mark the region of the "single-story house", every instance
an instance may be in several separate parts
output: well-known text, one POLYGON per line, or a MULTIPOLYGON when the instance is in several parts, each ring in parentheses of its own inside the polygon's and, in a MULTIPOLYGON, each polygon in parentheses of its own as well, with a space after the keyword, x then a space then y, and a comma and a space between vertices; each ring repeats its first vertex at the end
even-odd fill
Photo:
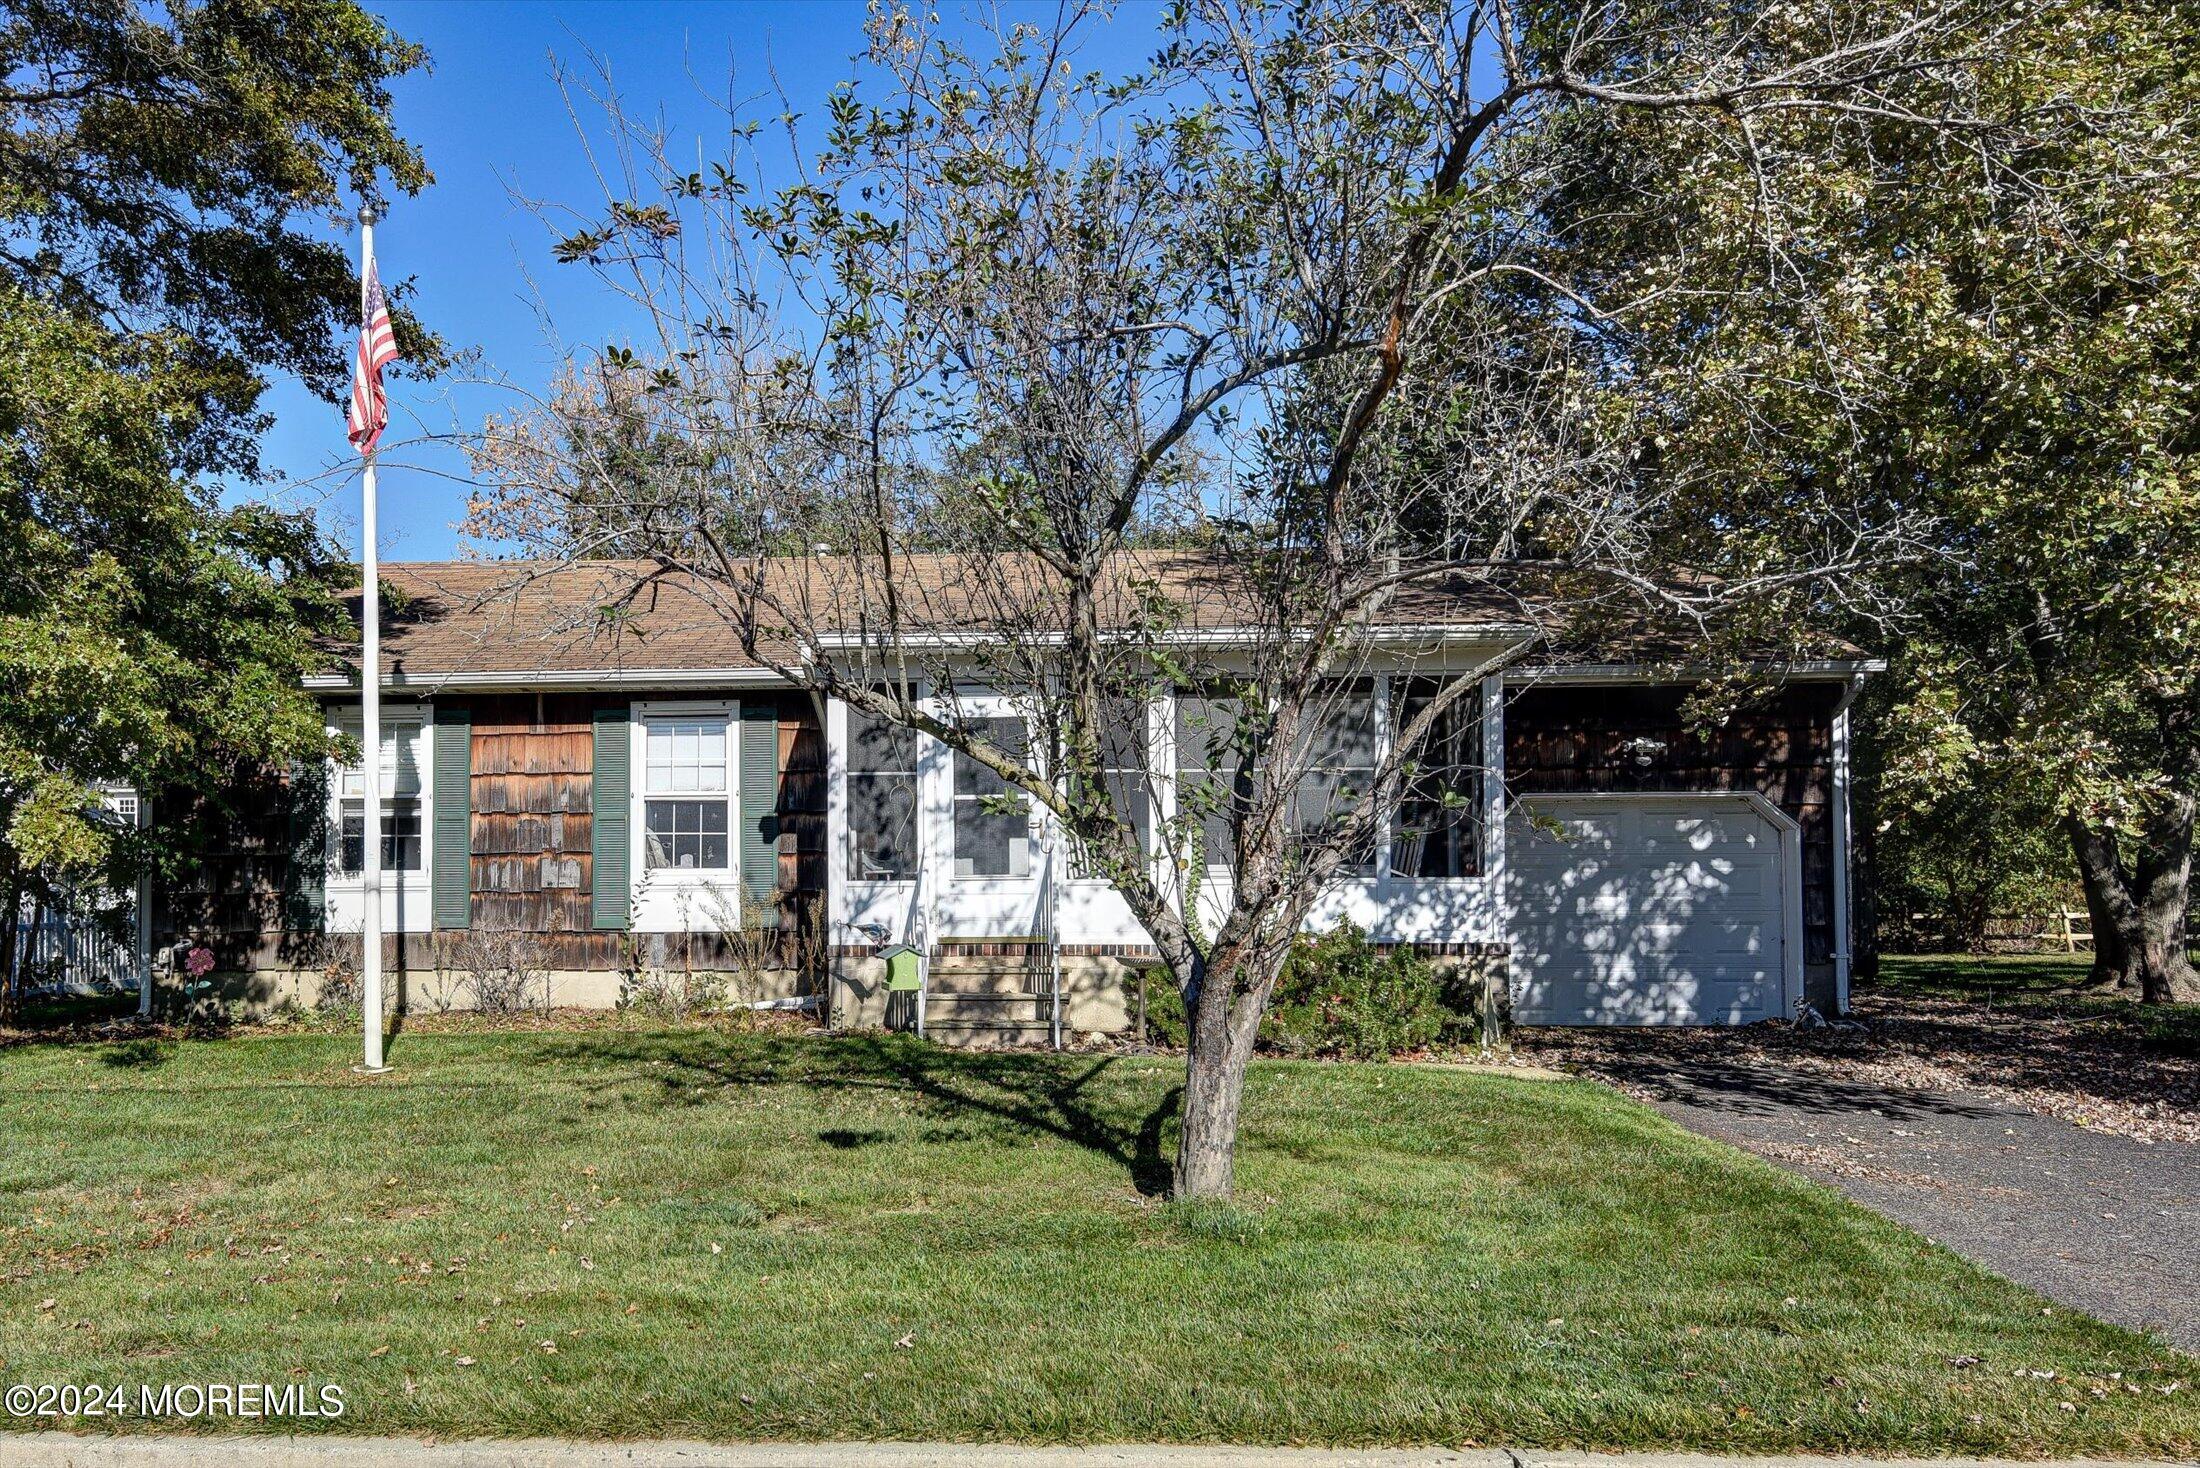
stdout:
MULTIPOLYGON (((591 613, 630 572, 618 566, 454 562, 386 565, 382 782, 386 965, 402 1001, 433 1000, 488 934, 523 934, 558 1003, 611 1004, 638 970, 732 972, 740 1002, 813 1005, 838 1026, 897 1022, 881 948, 910 944, 928 961, 926 1021, 941 1038, 1020 1038, 1125 1028, 1151 947, 1114 889, 1082 875, 1042 818, 1000 815, 989 773, 934 742, 793 687, 746 657, 721 616, 661 583, 622 616, 616 640, 586 633, 591 613), (767 910, 780 939, 760 958, 752 929, 767 910)), ((1869 665, 1854 654, 1779 665, 1767 694, 1707 732, 1682 716, 1692 686, 1685 665, 1549 656, 1484 680, 1479 699, 1441 735, 1459 752, 1453 790, 1421 793, 1424 819, 1387 823, 1365 864, 1339 881, 1310 922, 1354 921, 1381 944, 1408 944, 1501 981, 1519 1024, 1733 1024, 1847 1008, 1849 947, 1848 707, 1869 665)), ((201 877, 161 892, 155 942, 208 942, 249 997, 312 999, 364 925, 362 771, 350 769, 238 800, 252 817, 201 877)), ((1358 757, 1372 764, 1398 707, 1442 667, 1474 668, 1527 625, 1418 607, 1376 631, 1376 656, 1352 687, 1367 709, 1358 757), (1394 631, 1401 651, 1393 669, 1379 651, 1394 631)), ((1149 841, 1167 821, 1193 700, 1158 699, 1145 713, 1149 841)), ((358 730, 356 673, 316 679, 332 729, 358 730)))

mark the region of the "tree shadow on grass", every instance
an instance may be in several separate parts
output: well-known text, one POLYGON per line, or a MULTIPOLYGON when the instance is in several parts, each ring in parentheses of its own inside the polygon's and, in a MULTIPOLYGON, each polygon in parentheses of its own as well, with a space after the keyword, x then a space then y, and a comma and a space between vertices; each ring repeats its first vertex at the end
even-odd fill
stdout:
MULTIPOLYGON (((544 1053, 544 1064, 570 1063, 589 1072, 571 1077, 583 1089, 624 1088, 638 1077, 656 1083, 669 1105, 702 1085, 796 1087, 817 1092, 886 1092, 917 1096, 946 1116, 982 1116, 1077 1145, 1123 1168, 1141 1195, 1165 1196, 1174 1177, 1167 1155, 1167 1134, 1181 1102, 1182 1086, 1172 1088, 1145 1111, 1096 1099, 1096 1084, 1119 1064, 1119 1057, 1064 1058, 1006 1052, 954 1052, 900 1036, 864 1036, 751 1045, 694 1031, 591 1036, 544 1053)), ((889 1140, 888 1134, 828 1127, 817 1136, 835 1149, 852 1149, 889 1140)))

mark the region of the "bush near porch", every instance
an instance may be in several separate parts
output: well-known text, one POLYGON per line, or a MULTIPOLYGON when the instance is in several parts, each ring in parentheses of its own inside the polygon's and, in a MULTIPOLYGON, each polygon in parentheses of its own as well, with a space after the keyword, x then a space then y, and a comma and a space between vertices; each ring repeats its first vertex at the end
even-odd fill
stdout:
MULTIPOLYGON (((1261 1023, 1259 1042, 1262 1052, 1283 1057, 1382 1060, 1423 1050, 1444 1038, 1461 1038, 1477 1028, 1476 996, 1469 993, 1463 976, 1441 974, 1427 959, 1408 946, 1382 949, 1354 924, 1343 923, 1325 933, 1300 935, 1294 942, 1261 1023)), ((1182 1048, 1187 1038, 1183 1000, 1164 970, 1155 970, 1147 1002, 1147 1038, 1172 1048, 1182 1048)))
POLYGON ((22 1382, 316 1381, 346 1388, 345 1431, 437 1434, 1516 1444, 1769 1451, 2191 1454, 2200 1444, 2194 1363, 2144 1339, 2063 1312, 1823 1190, 1677 1128, 1602 1086, 1441 1067, 1259 1062, 1249 1082, 1238 1205, 1188 1214, 1162 1201, 1181 1063, 1163 1057, 946 1053, 900 1037, 826 1039, 665 1028, 441 1030, 399 1034, 389 1077, 355 1077, 351 1036, 267 1034, 0 1049, 0 1100, 11 1126, 0 1197, 0 1378, 22 1382))

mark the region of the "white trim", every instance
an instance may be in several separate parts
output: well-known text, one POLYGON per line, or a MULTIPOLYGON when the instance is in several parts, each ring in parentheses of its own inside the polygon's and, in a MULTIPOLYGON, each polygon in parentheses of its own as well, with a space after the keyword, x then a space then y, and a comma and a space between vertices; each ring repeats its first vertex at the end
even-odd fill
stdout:
MULTIPOLYGON (((393 672, 384 679, 384 688, 426 695, 487 690, 646 687, 785 687, 798 686, 769 668, 727 666, 699 668, 592 668, 491 671, 393 672)), ((1672 683, 1697 679, 1727 670, 1716 664, 1636 662, 1518 667, 1501 676, 1518 684, 1672 683)), ((1365 635, 1378 646, 1426 641, 1439 645, 1464 639, 1517 636, 1527 630, 1515 623, 1459 624, 1372 629, 1365 635)), ((1880 658, 1767 661, 1750 666, 1790 678, 1843 678, 1884 672, 1888 664, 1880 658)), ((939 649, 982 645, 986 639, 966 634, 911 635, 897 640, 901 646, 939 649)), ((1253 644, 1256 634, 1249 629, 1223 629, 1187 634, 1171 641, 1186 644, 1253 644)), ((360 684, 356 672, 305 676, 301 686, 319 692, 357 692, 360 684)), ((822 647, 841 648, 868 645, 853 637, 823 641, 822 647)))
POLYGON ((1850 993, 1853 968, 1850 864, 1851 842, 1851 746, 1850 707, 1861 686, 1861 678, 1853 679, 1834 710, 1831 727, 1832 758, 1830 812, 1832 847, 1832 905, 1836 1013, 1846 1015, 1851 1007, 1850 993))
MULTIPOLYGON (((1421 642, 1445 643, 1457 640, 1500 637, 1528 640, 1538 630, 1528 624, 1513 622, 1428 623, 1361 628, 1360 638, 1378 645, 1421 642)), ((966 630, 949 632, 911 632, 885 638, 860 634, 826 634, 816 639, 815 646, 828 650, 885 647, 944 649, 985 646, 1005 640, 1002 634, 966 630)), ((1213 645, 1259 647, 1270 634, 1270 629, 1246 625, 1180 631, 1157 639, 1173 646, 1213 645)), ((1019 633, 1015 634, 1021 646, 1065 646, 1068 637, 1062 633, 1019 633)), ((1127 642, 1145 639, 1149 634, 1137 631, 1101 633, 1103 642, 1127 642)))
MULTIPOLYGON (((1393 750, 1392 704, 1393 678, 1385 674, 1373 675, 1372 693, 1374 733, 1373 766, 1379 770, 1393 750)), ((1395 801, 1378 805, 1374 845, 1374 877, 1379 881, 1388 881, 1397 875, 1393 868, 1393 852, 1395 832, 1395 801)))
MULTIPOLYGON (((1662 664, 1651 662, 1537 666, 1511 669, 1504 676, 1507 682, 1519 685, 1671 684, 1697 681, 1729 671, 1720 665, 1705 663, 1662 664)), ((1852 679, 1863 675, 1884 672, 1888 665, 1883 659, 1861 658, 1754 662, 1746 665, 1753 670, 1791 679, 1852 679)))
MULTIPOLYGON (((415 760, 421 788, 413 798, 400 795, 394 785, 380 793, 380 805, 385 808, 402 799, 412 799, 419 808, 421 861, 418 870, 385 869, 384 880, 426 893, 433 873, 434 713, 431 703, 384 704, 379 712, 383 739, 404 739, 403 730, 410 725, 417 742, 415 760)), ((342 813, 348 799, 360 798, 366 816, 364 797, 347 797, 342 789, 345 767, 331 761, 331 778, 323 813, 328 835, 324 894, 359 894, 364 902, 365 872, 346 873, 341 869, 342 813)), ((363 727, 363 711, 358 704, 331 704, 324 714, 324 728, 330 733, 363 737, 359 730, 343 726, 344 713, 358 714, 358 723, 363 727)), ((363 822, 363 840, 380 841, 379 815, 363 822)), ((362 760, 376 758, 362 747, 362 760)))
MULTIPOLYGON (((1521 797, 1519 803, 1532 809, 1539 800, 1558 804, 1588 801, 1672 804, 1710 802, 1743 802, 1775 829, 1779 836, 1783 934, 1782 939, 1783 1001, 1781 1018, 1794 1019, 1804 995, 1804 936, 1802 890, 1802 829, 1799 823, 1760 792, 1674 791, 1553 792, 1521 797)), ((1505 918, 1508 942, 1514 930, 1513 898, 1507 896, 1505 918)))
MULTIPOLYGON (((422 695, 500 689, 690 686, 724 687, 797 686, 768 668, 634 669, 590 669, 482 672, 451 671, 422 674, 393 673, 383 679, 385 689, 416 690, 422 695)), ((357 692, 359 681, 355 672, 309 675, 301 681, 308 690, 357 692)))
POLYGON ((736 702, 729 700, 651 700, 633 702, 630 712, 630 827, 636 847, 631 865, 634 884, 632 899, 639 907, 651 887, 723 887, 738 893, 740 880, 739 819, 739 727, 736 702), (648 788, 648 727, 652 721, 698 720, 716 716, 724 728, 725 787, 722 792, 651 792, 648 788), (647 802, 651 799, 724 800, 727 810, 727 865, 722 868, 648 867, 647 802))
POLYGON ((1505 732, 1506 705, 1503 674, 1494 674, 1483 679, 1479 698, 1482 734, 1484 815, 1481 877, 1497 894, 1505 891, 1507 844, 1505 837, 1505 732))
POLYGON ((851 941, 844 935, 849 916, 848 858, 847 739, 848 708, 844 701, 834 696, 824 699, 822 727, 825 791, 825 818, 827 913, 826 933, 830 944, 851 941))

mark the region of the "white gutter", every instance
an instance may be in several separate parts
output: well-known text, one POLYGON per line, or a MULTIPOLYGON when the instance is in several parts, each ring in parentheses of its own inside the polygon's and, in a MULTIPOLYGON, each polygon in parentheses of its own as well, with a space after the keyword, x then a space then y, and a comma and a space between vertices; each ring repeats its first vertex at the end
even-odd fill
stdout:
MULTIPOLYGON (((749 666, 716 668, 593 668, 421 673, 395 672, 383 680, 384 688, 412 690, 424 694, 504 689, 705 686, 791 686, 772 669, 749 666)), ((1729 670, 1725 665, 1638 663, 1544 665, 1511 669, 1502 675, 1509 685, 1658 684, 1712 676, 1729 670)), ((1529 630, 1515 624, 1435 624, 1373 630, 1369 639, 1384 645, 1521 635, 1529 630)), ((1790 678, 1849 679, 1885 671, 1887 664, 1881 659, 1823 659, 1757 664, 1761 670, 1790 678)), ((977 646, 989 639, 962 634, 927 634, 921 638, 900 638, 901 645, 937 649, 977 646)), ((302 686, 312 691, 354 691, 359 687, 356 672, 307 675, 302 686)), ((1224 646, 1253 634, 1219 628, 1172 640, 1224 646)), ((858 638, 820 645, 841 649, 865 645, 858 638)))
MULTIPOLYGON (((1648 662, 1568 665, 1546 665, 1509 670, 1505 675, 1508 685, 1548 685, 1663 684, 1715 676, 1731 670, 1730 665, 1699 663, 1675 664, 1648 662)), ((1760 662, 1747 665, 1757 670, 1789 678, 1850 680, 1886 671, 1887 663, 1881 659, 1864 658, 1858 659, 1817 659, 1760 662)))
MULTIPOLYGON (((1402 624, 1360 629, 1361 637, 1382 644, 1431 640, 1442 641, 1476 638, 1532 636, 1538 629, 1518 622, 1402 624)), ((815 639, 817 648, 829 650, 883 647, 904 647, 931 650, 981 646, 1007 640, 1003 635, 969 631, 908 633, 890 637, 840 633, 815 639)), ((1155 639, 1171 645, 1197 645, 1256 646, 1270 635, 1268 629, 1252 627, 1220 627, 1175 632, 1155 639)), ((1014 639, 1021 643, 1048 646, 1065 645, 1067 634, 1018 632, 1014 639)), ((1101 633, 1102 641, 1128 641, 1144 637, 1142 633, 1101 633)))
MULTIPOLYGON (((431 674, 396 673, 384 679, 384 688, 415 690, 424 694, 509 689, 627 687, 785 685, 785 681, 770 669, 746 667, 713 669, 575 669, 480 672, 453 671, 431 674)), ((356 674, 313 674, 303 680, 303 687, 316 691, 355 691, 360 684, 356 674)))

